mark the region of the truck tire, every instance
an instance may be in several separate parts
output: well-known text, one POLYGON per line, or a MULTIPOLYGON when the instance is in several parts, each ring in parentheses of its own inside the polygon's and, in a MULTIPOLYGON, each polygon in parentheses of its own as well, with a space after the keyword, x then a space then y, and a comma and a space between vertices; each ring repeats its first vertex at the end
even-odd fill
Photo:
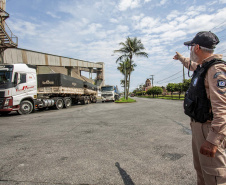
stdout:
POLYGON ((69 108, 71 106, 72 102, 71 98, 64 98, 64 106, 65 108, 69 108))
POLYGON ((11 111, 4 111, 0 112, 1 115, 4 116, 8 115, 11 111))
POLYGON ((21 115, 27 114, 30 114, 33 110, 33 106, 32 102, 28 100, 25 100, 21 102, 20 105, 20 109, 16 112, 21 115))
POLYGON ((55 104, 55 108, 59 110, 59 109, 63 109, 64 105, 64 102, 62 98, 59 98, 54 101, 56 101, 55 104))
POLYGON ((97 98, 95 97, 93 97, 93 99, 92 103, 97 103, 97 98))

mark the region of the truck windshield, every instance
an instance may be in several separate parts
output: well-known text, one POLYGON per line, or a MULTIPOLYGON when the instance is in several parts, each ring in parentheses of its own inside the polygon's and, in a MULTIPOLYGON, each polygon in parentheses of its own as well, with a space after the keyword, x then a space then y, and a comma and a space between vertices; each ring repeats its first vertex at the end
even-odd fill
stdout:
POLYGON ((105 87, 101 87, 101 91, 113 91, 114 89, 114 87, 112 86, 107 86, 105 87))
POLYGON ((12 78, 12 72, 8 71, 0 71, 0 84, 4 84, 10 82, 11 82, 12 78))

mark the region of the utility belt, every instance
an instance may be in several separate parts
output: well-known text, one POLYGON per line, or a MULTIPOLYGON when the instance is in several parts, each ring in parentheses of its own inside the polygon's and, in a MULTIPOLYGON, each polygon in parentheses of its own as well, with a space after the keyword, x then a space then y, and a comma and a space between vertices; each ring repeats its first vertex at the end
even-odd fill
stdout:
MULTIPOLYGON (((193 122, 199 122, 200 124, 200 122, 195 120, 195 119, 190 117, 192 123, 193 122)), ((201 123, 203 124, 212 122, 212 118, 211 120, 207 120, 205 123, 201 123)))

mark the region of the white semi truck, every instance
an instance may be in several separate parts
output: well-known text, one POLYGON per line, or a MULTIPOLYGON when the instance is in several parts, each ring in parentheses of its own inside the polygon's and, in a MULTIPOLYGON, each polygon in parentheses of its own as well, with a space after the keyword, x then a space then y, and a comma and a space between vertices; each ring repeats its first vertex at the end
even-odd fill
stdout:
POLYGON ((48 107, 52 107, 56 109, 68 108, 73 104, 82 103, 80 104, 97 103, 96 93, 97 95, 97 87, 90 83, 82 81, 82 80, 58 73, 46 74, 37 74, 36 70, 36 66, 25 64, 10 64, 8 65, 0 65, 0 114, 3 115, 9 114, 12 111, 16 111, 20 114, 28 114, 38 109, 44 109, 48 107))
POLYGON ((101 89, 101 95, 102 103, 109 101, 113 101, 113 102, 117 100, 119 100, 120 94, 119 96, 119 92, 117 86, 105 85, 107 86, 102 86, 101 89))

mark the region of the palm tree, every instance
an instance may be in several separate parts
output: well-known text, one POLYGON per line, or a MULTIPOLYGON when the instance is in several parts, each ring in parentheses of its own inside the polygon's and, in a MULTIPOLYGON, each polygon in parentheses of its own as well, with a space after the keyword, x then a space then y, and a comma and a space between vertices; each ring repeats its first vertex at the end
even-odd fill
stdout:
MULTIPOLYGON (((135 70, 133 69, 137 66, 136 65, 132 60, 133 65, 132 63, 131 68, 128 67, 130 67, 130 63, 128 58, 126 58, 124 62, 120 62, 118 67, 117 68, 124 76, 125 77, 124 80, 121 80, 121 85, 125 86, 124 87, 124 92, 128 92, 126 91, 126 87, 128 90, 128 85, 130 85, 126 82, 128 82, 128 76, 130 71, 130 73, 135 70)), ((125 97, 126 99, 126 94, 125 97)))
POLYGON ((133 60, 132 62, 133 56, 138 56, 147 57, 148 59, 148 54, 141 51, 145 49, 141 41, 142 40, 137 39, 136 37, 134 38, 127 37, 126 42, 124 43, 122 42, 118 44, 122 46, 123 47, 118 50, 114 50, 114 53, 120 53, 122 54, 116 61, 117 64, 118 62, 128 58, 129 60, 128 77, 128 90, 125 98, 128 99, 128 95, 130 86, 130 78, 132 70, 133 60))

